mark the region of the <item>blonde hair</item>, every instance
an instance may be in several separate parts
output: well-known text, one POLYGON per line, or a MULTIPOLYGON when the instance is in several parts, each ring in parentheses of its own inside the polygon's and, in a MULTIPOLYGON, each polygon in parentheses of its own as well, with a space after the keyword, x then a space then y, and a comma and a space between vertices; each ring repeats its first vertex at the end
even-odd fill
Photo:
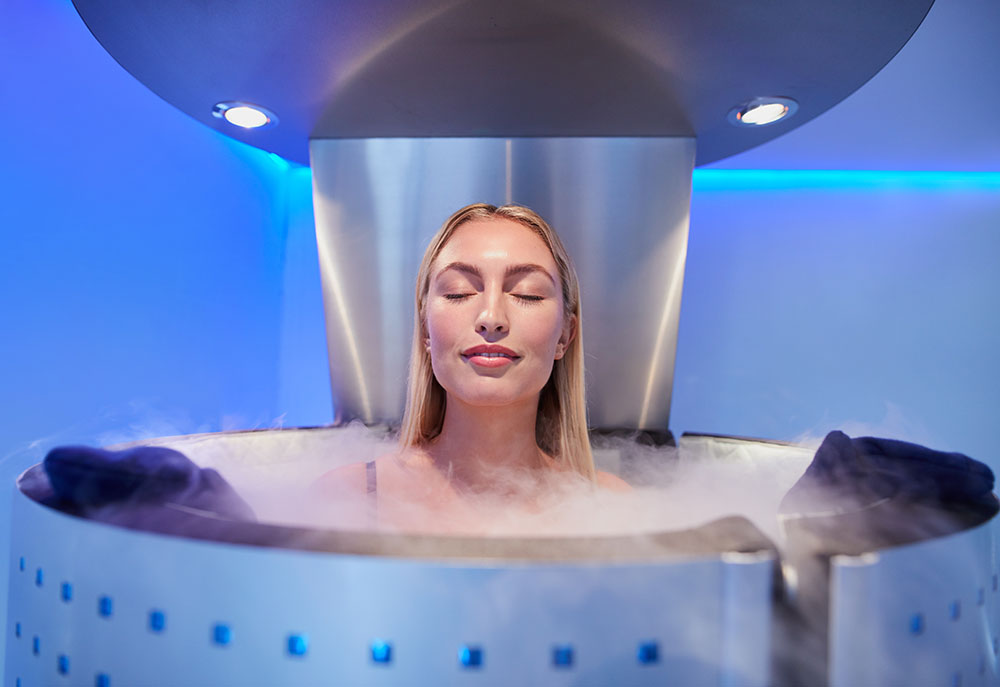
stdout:
POLYGON ((595 479, 595 469, 587 431, 579 282, 568 254, 557 234, 538 214, 528 208, 515 205, 496 206, 480 203, 467 206, 454 213, 433 237, 423 257, 416 280, 414 329, 411 350, 406 406, 400 433, 400 443, 404 448, 424 446, 441 432, 446 408, 446 393, 434 376, 429 352, 425 346, 425 308, 430 285, 431 267, 444 246, 460 226, 472 220, 504 219, 519 223, 532 231, 544 241, 556 262, 561 283, 564 317, 576 316, 576 332, 562 358, 554 361, 552 373, 540 394, 536 423, 536 444, 549 455, 590 480, 595 479))

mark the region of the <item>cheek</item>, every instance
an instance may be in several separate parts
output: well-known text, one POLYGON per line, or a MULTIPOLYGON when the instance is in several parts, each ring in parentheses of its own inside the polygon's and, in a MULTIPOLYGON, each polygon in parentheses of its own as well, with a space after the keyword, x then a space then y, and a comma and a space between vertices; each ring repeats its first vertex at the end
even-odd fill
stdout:
POLYGON ((562 333, 562 318, 559 312, 549 312, 534 318, 526 329, 526 333, 530 340, 534 349, 546 351, 546 358, 550 352, 554 354, 557 345, 562 333))
POLYGON ((446 316, 446 314, 430 306, 425 313, 425 329, 426 335, 429 339, 432 353, 449 348, 453 345, 457 334, 455 318, 446 316))

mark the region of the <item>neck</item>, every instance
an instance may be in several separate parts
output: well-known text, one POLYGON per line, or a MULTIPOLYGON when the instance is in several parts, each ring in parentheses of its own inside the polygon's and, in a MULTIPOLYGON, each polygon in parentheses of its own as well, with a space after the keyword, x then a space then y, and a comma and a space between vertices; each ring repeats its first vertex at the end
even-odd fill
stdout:
POLYGON ((524 403, 494 407, 470 406, 450 397, 447 401, 446 411, 441 433, 428 448, 428 453, 438 469, 454 483, 473 488, 489 488, 493 476, 499 469, 519 472, 539 470, 549 461, 536 443, 535 437, 538 396, 524 403))

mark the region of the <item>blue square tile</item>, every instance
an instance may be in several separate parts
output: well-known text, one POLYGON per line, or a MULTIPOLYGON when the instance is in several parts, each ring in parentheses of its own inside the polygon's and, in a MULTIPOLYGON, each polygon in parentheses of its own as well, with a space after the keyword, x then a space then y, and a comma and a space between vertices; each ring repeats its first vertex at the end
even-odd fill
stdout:
POLYGON ((308 647, 308 638, 304 635, 293 634, 288 636, 287 645, 288 654, 295 656, 303 656, 307 653, 308 647))
POLYGON ((478 668, 482 666, 483 662, 483 652, 482 647, 465 645, 459 649, 458 655, 460 664, 464 667, 469 668, 478 668))
POLYGON ((62 600, 67 603, 71 601, 73 596, 72 585, 67 582, 63 582, 61 585, 60 595, 62 600))
POLYGON ((26 560, 23 556, 19 558, 19 570, 23 572, 26 568, 26 560))
POLYGON ((19 622, 15 623, 15 637, 19 639, 22 635, 22 631, 21 624, 22 623, 19 622))
POLYGON ((568 645, 560 645, 553 648, 552 657, 552 662, 555 667, 567 668, 572 666, 574 658, 574 652, 572 646, 568 645))
POLYGON ((98 673, 95 678, 95 687, 110 687, 110 679, 108 675, 102 673, 98 673))
POLYGON ((98 612, 100 616, 106 618, 111 617, 113 610, 113 601, 111 597, 107 596, 101 596, 98 601, 98 612))
POLYGON ((225 646, 231 643, 232 639, 232 632, 228 625, 219 623, 213 626, 212 639, 214 643, 221 646, 225 646))
POLYGON ((165 615, 163 611, 157 610, 152 610, 149 614, 149 627, 152 632, 159 633, 163 632, 165 629, 165 615))
POLYGON ((659 650, 658 643, 654 642, 643 642, 638 646, 637 657, 639 663, 646 665, 658 663, 659 659, 659 650))
POLYGON ((32 642, 32 653, 36 656, 40 654, 40 639, 38 636, 34 636, 32 642))
POLYGON ((40 567, 36 570, 35 581, 36 586, 41 587, 43 584, 43 571, 40 567))
POLYGON ((57 669, 60 675, 67 675, 69 672, 69 658, 65 655, 59 655, 57 661, 57 669))
POLYGON ((956 620, 960 619, 961 615, 961 605, 960 601, 956 600, 949 604, 949 616, 951 620, 956 620))
POLYGON ((373 662, 381 664, 389 664, 392 660, 392 646, 390 643, 380 640, 376 640, 372 642, 371 649, 371 655, 373 662))
POLYGON ((914 635, 918 635, 922 634, 925 628, 925 623, 923 613, 916 613, 911 616, 909 626, 910 633, 914 635))

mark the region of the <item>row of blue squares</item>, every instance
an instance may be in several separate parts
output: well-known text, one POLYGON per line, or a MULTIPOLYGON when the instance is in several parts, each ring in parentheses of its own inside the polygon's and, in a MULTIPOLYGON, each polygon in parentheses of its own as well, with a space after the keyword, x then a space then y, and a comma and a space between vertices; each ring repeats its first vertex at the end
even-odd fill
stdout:
POLYGON ((149 626, 151 631, 158 633, 163 632, 165 628, 165 613, 159 610, 152 610, 149 615, 149 626))
POLYGON ((925 628, 924 617, 922 613, 916 613, 910 618, 909 627, 910 633, 916 635, 922 634, 925 628))
POLYGON ((36 570, 35 581, 36 586, 41 587, 43 584, 43 571, 40 567, 36 570))
POLYGON ((307 653, 308 645, 308 638, 304 635, 299 635, 293 634, 288 636, 287 644, 288 654, 295 656, 303 656, 307 653))
POLYGON ((232 632, 228 625, 222 624, 221 623, 213 626, 212 639, 215 644, 222 646, 228 645, 232 640, 232 632))
POLYGON ((40 638, 34 635, 32 643, 32 653, 36 656, 40 654, 40 638))
POLYGON ((459 661, 461 665, 467 668, 478 668, 482 666, 483 660, 483 651, 480 647, 464 645, 460 649, 458 655, 459 661))
POLYGON ((69 658, 65 655, 59 655, 57 661, 57 668, 58 672, 62 675, 67 675, 69 672, 69 658))
POLYGON ((645 642, 639 645, 637 653, 638 662, 641 664, 656 664, 659 660, 659 648, 657 642, 645 642))
POLYGON ((572 666, 573 660, 573 648, 568 645, 562 645, 554 647, 552 657, 553 665, 557 667, 568 667, 572 666))
POLYGON ((949 604, 949 616, 953 621, 959 619, 961 615, 961 605, 960 601, 956 600, 949 604))
POLYGON ((61 599, 65 602, 70 602, 72 599, 72 585, 67 582, 63 582, 61 586, 61 599))
POLYGON ((24 557, 23 556, 19 558, 19 568, 21 572, 25 571, 26 567, 26 561, 24 557))
POLYGON ((372 642, 371 649, 371 654, 373 662, 381 664, 386 664, 391 663, 392 657, 392 646, 390 643, 380 640, 376 640, 372 642))
POLYGON ((95 682, 95 687, 110 687, 110 679, 108 675, 100 673, 96 675, 95 682))
POLYGON ((15 637, 20 638, 22 634, 21 624, 22 623, 18 622, 15 625, 15 637))
POLYGON ((99 615, 106 618, 111 616, 113 612, 113 602, 110 596, 101 596, 98 601, 98 611, 99 615))

